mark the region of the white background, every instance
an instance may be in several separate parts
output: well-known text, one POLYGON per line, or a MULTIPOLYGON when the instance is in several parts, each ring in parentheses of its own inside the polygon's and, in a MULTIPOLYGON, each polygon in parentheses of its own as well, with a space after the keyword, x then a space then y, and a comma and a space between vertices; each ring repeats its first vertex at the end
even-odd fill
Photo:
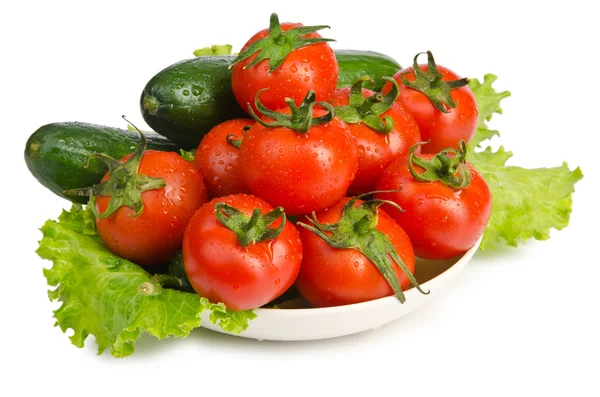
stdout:
POLYGON ((0 7, 2 148, 1 242, 2 250, 0 356, 5 368, 0 376, 0 395, 89 396, 170 395, 331 395, 446 395, 599 395, 598 376, 599 337, 598 258, 598 186, 600 90, 597 19, 589 1, 551 2, 496 2, 380 1, 357 4, 319 1, 261 2, 196 1, 187 3, 172 0, 160 2, 94 2, 5 2, 0 7), (41 236, 38 227, 70 205, 40 186, 25 167, 22 154, 27 137, 42 124, 61 121, 82 121, 123 127, 122 114, 145 129, 137 104, 142 88, 150 77, 170 64, 191 56, 194 49, 214 44, 231 43, 237 51, 254 32, 267 26, 270 12, 278 12, 281 20, 332 26, 324 35, 337 39, 333 47, 382 51, 407 66, 415 53, 432 49, 437 61, 464 76, 481 78, 488 72, 498 74, 497 89, 513 92, 503 103, 504 113, 492 122, 503 134, 499 142, 516 153, 510 164, 539 167, 560 165, 563 160, 583 169, 585 177, 576 187, 571 225, 544 242, 531 242, 521 247, 477 254, 447 293, 412 314, 377 331, 332 340, 300 343, 269 343, 224 336, 205 330, 196 330, 186 339, 160 341, 142 336, 132 357, 117 360, 107 353, 99 357, 92 337, 83 349, 75 348, 54 323, 42 268, 50 265, 33 253, 41 236))

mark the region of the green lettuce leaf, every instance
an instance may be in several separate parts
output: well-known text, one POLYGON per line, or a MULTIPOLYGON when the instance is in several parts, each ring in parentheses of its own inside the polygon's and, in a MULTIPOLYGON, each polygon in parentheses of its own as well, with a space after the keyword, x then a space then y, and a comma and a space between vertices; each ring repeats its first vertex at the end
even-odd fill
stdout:
POLYGON ((256 316, 252 311, 236 312, 226 309, 223 304, 213 304, 196 294, 158 287, 152 294, 142 293, 140 286, 153 282, 152 276, 139 266, 109 252, 96 233, 93 213, 75 204, 70 211, 64 211, 57 221, 47 220, 41 229, 43 236, 37 252, 41 258, 52 260, 53 266, 49 269, 43 269, 49 285, 57 288, 49 291, 49 298, 63 303, 54 313, 56 324, 64 331, 71 329, 75 332, 70 338, 74 345, 82 348, 88 335, 93 334, 98 346, 98 355, 107 349, 117 358, 133 354, 135 341, 145 332, 160 339, 168 337, 186 337, 192 329, 200 326, 200 314, 205 310, 211 310, 210 321, 233 333, 241 333, 248 327, 248 321, 256 316))
POLYGON ((479 109, 479 122, 477 130, 470 143, 468 158, 470 163, 483 175, 491 190, 493 198, 492 212, 481 243, 480 249, 493 248, 502 244, 515 247, 520 243, 532 238, 539 240, 544 240, 550 238, 550 229, 560 230, 568 225, 572 207, 572 196, 576 182, 583 178, 580 168, 571 171, 567 164, 551 168, 528 169, 515 166, 506 166, 506 162, 512 157, 512 153, 501 147, 494 152, 490 146, 484 147, 488 140, 500 133, 495 130, 491 130, 487 125, 494 113, 502 114, 500 101, 511 94, 506 91, 498 93, 492 86, 497 77, 487 73, 482 84, 475 78, 468 83, 476 98, 479 109))

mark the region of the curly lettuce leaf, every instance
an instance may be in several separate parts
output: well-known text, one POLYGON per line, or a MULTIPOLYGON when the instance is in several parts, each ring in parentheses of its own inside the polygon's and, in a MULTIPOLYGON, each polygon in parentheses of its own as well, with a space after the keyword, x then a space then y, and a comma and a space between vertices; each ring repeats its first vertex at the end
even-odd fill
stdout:
POLYGON ((54 313, 56 324, 64 331, 71 329, 75 332, 70 338, 74 345, 82 348, 88 335, 93 334, 98 346, 98 355, 107 349, 116 357, 124 357, 133 353, 136 340, 145 332, 160 339, 168 337, 186 337, 192 329, 200 326, 201 321, 200 314, 205 310, 211 310, 210 321, 233 333, 241 333, 248 327, 248 321, 256 316, 252 311, 236 312, 226 309, 223 304, 213 304, 196 294, 163 288, 149 296, 140 291, 140 285, 152 281, 152 276, 139 266, 110 252, 97 235, 93 213, 75 204, 70 211, 63 211, 58 221, 48 220, 41 229, 43 236, 37 252, 42 258, 52 260, 53 266, 49 269, 43 269, 49 285, 57 288, 49 291, 49 298, 63 303, 54 313))
POLYGON ((568 225, 572 208, 572 196, 576 182, 583 178, 580 168, 571 171, 565 162, 559 167, 531 169, 505 165, 513 154, 502 147, 495 151, 489 146, 483 147, 489 139, 500 134, 495 130, 491 130, 487 125, 494 113, 502 114, 500 101, 510 95, 508 91, 498 92, 491 86, 497 77, 487 73, 482 84, 476 79, 471 80, 469 85, 475 95, 479 109, 479 122, 477 130, 470 143, 469 161, 485 178, 491 190, 493 198, 492 212, 481 243, 480 249, 493 248, 502 244, 516 247, 520 243, 532 238, 539 240, 549 239, 551 229, 561 230, 568 225), (476 147, 481 150, 475 152, 476 147))

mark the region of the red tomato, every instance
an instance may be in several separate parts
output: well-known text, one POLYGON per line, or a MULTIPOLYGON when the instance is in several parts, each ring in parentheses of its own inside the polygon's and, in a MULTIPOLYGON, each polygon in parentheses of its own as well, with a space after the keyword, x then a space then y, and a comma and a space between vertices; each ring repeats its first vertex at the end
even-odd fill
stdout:
MULTIPOLYGON (((467 163, 471 176, 470 186, 457 190, 438 181, 432 182, 417 181, 409 171, 407 159, 398 159, 385 169, 377 184, 377 190, 392 190, 401 189, 397 192, 376 194, 377 198, 393 201, 402 208, 404 213, 384 204, 385 209, 407 233, 410 238, 417 256, 427 259, 447 259, 463 253, 472 247, 483 233, 491 212, 492 198, 488 185, 481 175, 467 163)), ((432 159, 434 154, 420 155, 426 159, 432 159)), ((422 168, 417 166, 414 168, 421 172, 422 168)))
MULTIPOLYGON (((428 144, 422 147, 422 153, 436 153, 448 147, 457 147, 459 141, 463 140, 468 143, 476 131, 478 120, 478 107, 473 93, 467 85, 450 90, 450 96, 457 106, 453 108, 445 106, 447 113, 438 110, 424 93, 406 86, 403 82, 402 76, 409 81, 415 81, 414 66, 399 71, 393 76, 400 86, 400 95, 397 101, 409 112, 413 115, 419 127, 423 141, 431 140, 428 144)), ((447 82, 461 79, 458 75, 443 66, 437 66, 437 71, 442 75, 441 81, 447 82)), ((420 64, 419 69, 425 72, 429 70, 428 65, 420 64)), ((383 91, 389 90, 391 86, 388 82, 383 91)))
MULTIPOLYGON (((410 148, 421 140, 419 129, 412 115, 403 108, 400 103, 395 102, 390 109, 381 114, 380 118, 390 116, 394 124, 394 129, 386 134, 375 131, 362 122, 347 125, 355 139, 357 144, 359 164, 357 173, 348 191, 349 196, 374 191, 379 176, 385 167, 398 157, 407 156, 410 148)), ((348 106, 350 96, 350 87, 337 89, 332 102, 333 106, 348 106)), ((376 93, 370 90, 363 89, 363 97, 369 97, 376 93)))
MULTIPOLYGON (((355 249, 341 249, 333 247, 312 231, 299 227, 304 257, 300 271, 295 285, 302 296, 312 305, 316 307, 326 307, 358 303, 393 295, 392 288, 371 260, 362 253, 355 249)), ((378 209, 376 229, 387 237, 410 272, 414 273, 415 263, 415 257, 409 238, 400 226, 387 214, 378 209)), ((332 206, 315 214, 320 224, 334 224, 340 220, 344 207, 351 198, 345 198, 332 206)), ((393 269, 400 282, 402 290, 406 290, 411 284, 409 279, 398 265, 393 263, 393 269)), ((363 202, 357 199, 355 207, 363 202)))
MULTIPOLYGON (((242 246, 239 242, 236 234, 217 219, 214 206, 218 203, 225 203, 237 209, 249 218, 256 208, 263 214, 273 211, 273 207, 262 200, 250 195, 239 194, 214 199, 201 207, 191 219, 186 229, 183 242, 183 254, 185 270, 191 285, 197 293, 215 303, 222 302, 231 310, 246 310, 260 307, 277 298, 293 284, 297 276, 302 258, 302 246, 297 228, 287 221, 282 232, 274 239, 242 246)), ((277 219, 270 227, 279 228, 282 219, 277 219)))
MULTIPOLYGON (((329 102, 337 85, 338 73, 338 62, 332 49, 325 41, 314 44, 310 44, 291 51, 277 69, 270 71, 269 59, 265 59, 252 66, 247 67, 260 53, 252 55, 234 65, 232 71, 232 90, 237 101, 242 108, 247 110, 249 103, 255 112, 257 111, 254 100, 259 90, 269 88, 260 93, 259 99, 268 109, 276 109, 286 107, 285 97, 292 98, 299 106, 307 92, 311 89, 316 93, 317 101, 329 102)), ((239 52, 241 53, 252 44, 269 35, 269 29, 264 29, 252 36, 239 52)), ((304 25, 298 23, 282 23, 281 30, 285 32, 304 25)), ((310 33, 301 37, 308 38, 320 38, 319 33, 310 33)))
MULTIPOLYGON (((268 128, 257 123, 247 132, 240 150, 240 161, 243 180, 251 193, 265 200, 274 206, 283 206, 288 215, 304 214, 323 209, 337 202, 344 196, 354 177, 358 166, 356 143, 345 123, 336 118, 325 124, 313 125, 307 133, 299 133, 287 127, 268 128)), ((326 113, 323 109, 315 109, 313 115, 317 117, 326 113)))
POLYGON ((194 162, 196 168, 202 175, 210 197, 218 197, 238 193, 243 193, 247 191, 242 180, 239 168, 239 148, 235 146, 226 139, 231 136, 235 140, 243 141, 243 130, 248 128, 255 123, 253 119, 233 119, 224 122, 216 126, 204 136, 197 149, 194 162))
MULTIPOLYGON (((158 265, 171 259, 181 246, 185 227, 196 210, 207 201, 207 192, 201 176, 191 164, 176 153, 146 150, 139 163, 138 174, 165 180, 166 186, 140 193, 144 207, 140 215, 134 216, 135 211, 128 207, 123 206, 107 218, 96 220, 98 233, 103 241, 112 252, 142 266, 158 265)), ((99 213, 104 213, 108 206, 110 197, 101 196, 96 199, 96 208, 99 213)), ((127 155, 120 161, 123 163, 132 156, 127 155)), ((108 172, 101 181, 109 180, 108 172)))

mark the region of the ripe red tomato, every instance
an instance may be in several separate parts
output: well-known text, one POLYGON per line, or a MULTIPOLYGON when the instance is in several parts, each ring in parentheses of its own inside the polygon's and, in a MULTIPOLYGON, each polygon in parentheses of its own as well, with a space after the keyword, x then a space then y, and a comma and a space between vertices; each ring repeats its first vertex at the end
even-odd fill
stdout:
MULTIPOLYGON (((252 66, 248 66, 256 57, 271 53, 264 49, 234 64, 232 71, 232 90, 237 101, 242 108, 248 110, 248 103, 256 111, 254 100, 260 89, 269 88, 260 93, 259 99, 268 109, 286 108, 285 98, 292 98, 299 106, 307 91, 312 90, 316 93, 317 101, 329 102, 336 88, 339 70, 337 60, 331 47, 325 41, 313 44, 307 43, 300 47, 291 51, 276 69, 270 69, 270 62, 274 56, 263 60, 252 66)), ((269 32, 287 32, 295 28, 309 28, 299 23, 284 23, 280 25, 277 17, 274 13, 271 18, 271 27, 260 31, 250 38, 240 51, 240 55, 250 46, 258 41, 269 37, 269 32)), ((300 36, 307 39, 322 38, 313 28, 313 32, 300 36)), ((273 38, 269 46, 278 46, 273 38)))
POLYGON ((202 174, 204 182, 208 190, 209 197, 213 198, 238 193, 245 193, 247 191, 242 180, 239 168, 239 146, 243 138, 243 132, 255 123, 253 119, 233 119, 224 122, 216 126, 204 136, 195 153, 194 163, 197 170, 202 174))
MULTIPOLYGON (((348 127, 355 138, 357 145, 359 166, 355 177, 348 191, 348 195, 356 195, 373 191, 379 176, 385 167, 398 157, 407 156, 410 148, 421 140, 419 129, 412 115, 403 108, 399 102, 394 102, 390 108, 380 115, 380 118, 390 117, 394 127, 389 133, 378 132, 361 121, 357 123, 347 123, 348 127)), ((336 89, 332 103, 336 107, 349 105, 351 88, 336 89)), ((377 94, 371 90, 362 89, 364 98, 377 94)))
MULTIPOLYGON (((470 173, 470 183, 467 187, 455 189, 440 182, 422 182, 415 179, 410 172, 407 159, 399 159, 388 166, 381 175, 377 185, 378 190, 400 190, 396 192, 375 194, 377 198, 393 201, 405 211, 403 213, 390 206, 384 205, 385 210, 391 215, 406 232, 410 238, 417 256, 427 259, 447 259, 462 254, 472 247, 483 233, 491 213, 492 199, 490 190, 485 180, 470 164, 466 164, 470 173)), ((431 154, 423 154, 422 158, 430 160, 435 156, 431 154)), ((415 169, 422 173, 422 168, 416 165, 415 169)))
MULTIPOLYGON (((355 249, 342 249, 333 247, 312 231, 299 227, 304 259, 295 286, 303 297, 312 305, 316 307, 326 307, 358 303, 393 295, 394 291, 373 262, 362 253, 355 249)), ((415 258, 412 246, 408 237, 401 227, 387 214, 381 210, 377 210, 377 218, 376 229, 387 237, 410 272, 414 274, 415 258)), ((315 214, 318 222, 325 225, 337 223, 341 218, 345 206, 351 199, 346 197, 329 208, 315 214)), ((395 262, 392 267, 400 283, 402 290, 406 290, 411 283, 407 276, 395 262)), ((354 207, 358 207, 363 201, 356 200, 354 207)))
MULTIPOLYGON (((207 201, 207 192, 201 176, 190 162, 186 161, 176 153, 147 150, 142 155, 137 174, 155 178, 163 178, 167 186, 142 192, 141 197, 143 204, 143 211, 136 217, 133 209, 123 206, 107 218, 96 220, 98 234, 109 249, 116 254, 142 266, 158 265, 171 259, 181 246, 185 227, 196 210, 207 201)), ((107 208, 111 197, 99 196, 96 200, 96 210, 102 214, 107 208)), ((122 164, 132 156, 127 154, 121 161, 122 164)), ((101 181, 107 181, 110 176, 108 172, 101 181)))
MULTIPOLYGON (((436 153, 448 147, 457 147, 459 141, 463 140, 468 143, 476 131, 478 120, 478 107, 473 92, 466 84, 458 88, 450 89, 449 94, 456 107, 449 107, 448 101, 439 105, 444 111, 438 110, 426 94, 413 88, 408 87, 403 78, 413 83, 416 79, 415 72, 417 56, 413 66, 400 70, 393 76, 400 86, 400 95, 398 100, 403 107, 413 115, 419 127, 422 139, 430 142, 421 148, 422 153, 436 153)), ((436 68, 432 69, 430 78, 437 81, 448 82, 462 79, 457 74, 445 67, 436 65, 432 62, 436 68)), ((425 72, 430 71, 430 65, 422 64, 417 68, 425 72)), ((389 90, 390 86, 388 82, 383 91, 389 90)), ((440 92, 436 87, 433 92, 440 92)), ((430 60, 434 61, 432 55, 430 60)))
MULTIPOLYGON (((241 245, 235 232, 231 230, 217 218, 218 203, 224 203, 240 211, 248 220, 256 209, 263 215, 274 210, 272 206, 258 198, 250 195, 238 194, 214 199, 201 207, 191 219, 185 231, 183 243, 183 255, 185 271, 192 286, 197 293, 215 303, 222 302, 231 310, 246 310, 260 307, 277 298, 293 284, 297 276, 302 258, 302 246, 297 228, 287 221, 280 234, 273 239, 241 245)), ((270 227, 276 229, 281 226, 282 218, 276 218, 270 227)))
MULTIPOLYGON (((240 159, 242 178, 251 193, 265 200, 274 206, 283 206, 288 215, 305 214, 323 209, 337 202, 344 196, 354 177, 358 166, 356 143, 345 123, 336 117, 326 124, 312 125, 306 133, 297 132, 290 128, 282 127, 270 128, 257 123, 247 132, 240 150, 240 159)), ((314 109, 313 117, 319 117, 327 113, 321 109, 314 109)))

